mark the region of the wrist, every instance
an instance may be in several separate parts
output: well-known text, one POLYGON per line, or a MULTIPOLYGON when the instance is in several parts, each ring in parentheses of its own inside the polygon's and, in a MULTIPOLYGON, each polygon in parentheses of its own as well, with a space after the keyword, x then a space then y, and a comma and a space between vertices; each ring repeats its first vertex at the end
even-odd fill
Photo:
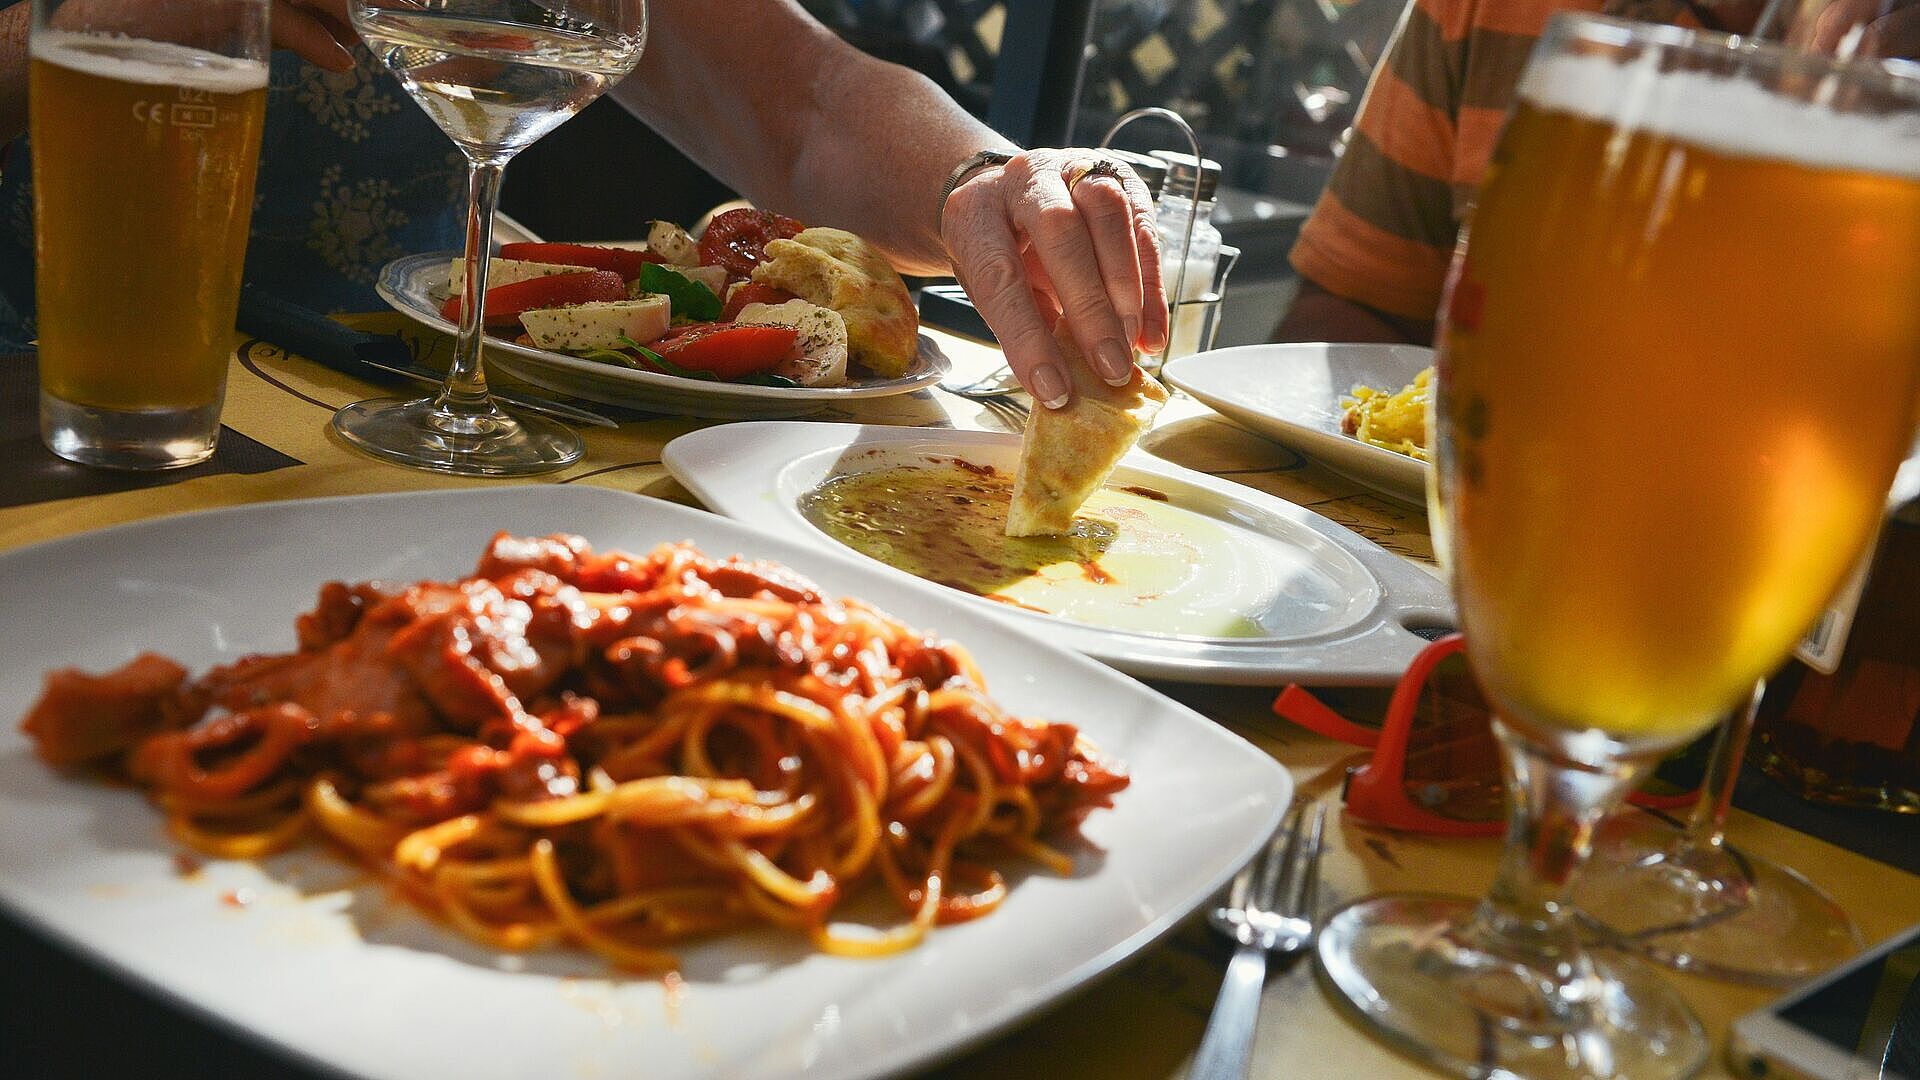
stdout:
POLYGON ((939 193, 937 207, 937 232, 943 231, 944 213, 945 207, 954 190, 980 171, 1004 165, 1013 158, 1014 154, 998 150, 982 149, 962 160, 948 175, 939 193))

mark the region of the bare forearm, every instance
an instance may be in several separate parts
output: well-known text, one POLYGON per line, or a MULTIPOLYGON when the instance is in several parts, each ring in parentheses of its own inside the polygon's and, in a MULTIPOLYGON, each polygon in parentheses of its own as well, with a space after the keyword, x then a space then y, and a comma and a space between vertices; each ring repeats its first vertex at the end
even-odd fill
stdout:
POLYGON ((679 0, 657 2, 652 37, 638 72, 615 92, 619 99, 669 140, 756 203, 816 223, 846 227, 874 241, 904 272, 947 273, 949 258, 937 232, 939 189, 949 169, 983 147, 1012 148, 919 74, 860 54, 787 0, 765 3, 752 26, 713 18, 711 6, 679 0))
POLYGON ((0 146, 20 135, 27 125, 27 76, 28 64, 27 45, 31 4, 22 1, 0 11, 0 146))
POLYGON ((1293 304, 1272 335, 1272 340, 1278 342, 1363 342, 1431 344, 1434 331, 1433 323, 1387 314, 1329 292, 1312 281, 1303 279, 1293 304))
POLYGON ((948 273, 948 252, 939 235, 939 192, 949 172, 962 160, 980 149, 1017 150, 1015 146, 973 118, 925 76, 907 69, 861 57, 861 63, 840 69, 831 89, 833 105, 821 114, 821 126, 803 147, 800 163, 792 176, 795 198, 833 218, 861 223, 906 270, 924 274, 948 273), (834 123, 831 117, 865 115, 865 121, 857 125, 834 123))

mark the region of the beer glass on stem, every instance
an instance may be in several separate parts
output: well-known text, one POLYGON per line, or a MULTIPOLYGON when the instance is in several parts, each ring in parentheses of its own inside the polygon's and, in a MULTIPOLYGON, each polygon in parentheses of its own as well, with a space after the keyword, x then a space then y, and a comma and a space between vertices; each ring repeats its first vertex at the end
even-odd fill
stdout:
MULTIPOLYGON (((1728 981, 1775 987, 1788 987, 1842 963, 1865 946, 1856 924, 1832 898, 1795 870, 1726 843, 1726 816, 1760 703, 1763 686, 1729 715, 1713 743, 1701 799, 1683 828, 1675 831, 1654 815, 1625 811, 1602 825, 1589 868, 1576 883, 1574 897, 1585 921, 1621 948, 1630 949, 1670 967, 1728 981)), ((1752 36, 1779 39, 1792 48, 1846 59, 1911 58, 1919 32, 1887 32, 1882 18, 1899 6, 1899 0, 1777 0, 1767 5, 1752 36)))
POLYGON ((1461 1076, 1661 1078, 1691 1075, 1703 1065, 1711 1043, 1678 994, 1633 956, 1585 951, 1567 892, 1600 820, 1657 758, 1697 736, 1744 699, 1811 623, 1872 537, 1895 469, 1908 448, 1920 386, 1920 180, 1920 78, 1876 63, 1849 63, 1668 27, 1562 13, 1537 43, 1450 277, 1439 370, 1436 523, 1477 675, 1495 709, 1509 784, 1511 827, 1495 885, 1480 903, 1430 895, 1376 897, 1353 904, 1328 919, 1317 948, 1327 979, 1365 1022, 1401 1049, 1461 1076))
POLYGON ((584 449, 580 436, 563 425, 535 416, 512 416, 488 394, 482 362, 485 292, 493 223, 504 166, 517 152, 569 118, 634 69, 644 45, 647 25, 645 0, 353 0, 350 17, 369 47, 468 158, 469 200, 460 326, 453 363, 438 394, 419 400, 378 399, 349 405, 334 415, 333 428, 345 441, 379 458, 418 468, 470 476, 517 476, 557 470, 579 459, 584 449))

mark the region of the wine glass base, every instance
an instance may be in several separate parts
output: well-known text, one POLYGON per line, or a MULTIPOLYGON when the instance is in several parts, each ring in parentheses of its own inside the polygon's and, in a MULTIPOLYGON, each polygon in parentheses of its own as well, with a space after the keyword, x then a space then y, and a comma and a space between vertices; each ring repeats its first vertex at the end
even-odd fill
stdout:
POLYGON ((1724 980, 1773 987, 1791 986, 1836 966, 1865 948, 1859 931, 1841 907, 1796 871, 1729 846, 1717 848, 1685 843, 1686 834, 1655 815, 1631 809, 1612 815, 1599 831, 1590 860, 1574 884, 1572 897, 1586 923, 1612 945, 1637 953, 1666 966, 1724 980))
POLYGON ((469 416, 451 414, 437 407, 434 398, 414 400, 376 399, 359 402, 338 410, 332 421, 333 430, 352 446, 379 459, 414 468, 462 476, 495 477, 527 476, 558 470, 579 461, 585 447, 579 435, 563 425, 537 416, 511 416, 498 409, 469 416))
POLYGON ((1540 1080, 1611 1078, 1670 1080, 1692 1076, 1706 1061, 1711 1045, 1690 1008, 1651 968, 1628 956, 1572 957, 1570 966, 1578 973, 1564 994, 1548 994, 1546 973, 1526 967, 1471 925, 1477 904, 1460 898, 1416 894, 1380 896, 1338 910, 1318 934, 1319 967, 1335 994, 1375 1033, 1412 1058, 1460 1077, 1523 1076, 1540 1080))

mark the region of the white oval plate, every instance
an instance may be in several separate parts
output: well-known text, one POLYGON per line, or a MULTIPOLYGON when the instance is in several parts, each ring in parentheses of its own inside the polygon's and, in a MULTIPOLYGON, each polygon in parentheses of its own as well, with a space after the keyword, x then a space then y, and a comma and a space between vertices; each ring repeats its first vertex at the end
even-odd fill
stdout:
POLYGON ((1164 379, 1244 427, 1315 457, 1331 469, 1372 489, 1424 508, 1428 464, 1342 433, 1340 398, 1359 384, 1392 390, 1403 387, 1435 360, 1432 349, 1410 345, 1305 343, 1240 346, 1194 354, 1171 361, 1162 372, 1164 379))
MULTIPOLYGON (((888 379, 856 377, 843 387, 774 387, 698 380, 617 367, 490 337, 486 340, 487 362, 525 381, 556 392, 613 405, 654 412, 727 419, 792 416, 854 400, 910 393, 937 383, 950 370, 950 362, 930 337, 920 336, 918 358, 903 377, 888 379)), ((405 256, 383 266, 375 284, 378 292, 394 309, 435 330, 451 334, 458 329, 440 316, 440 306, 448 295, 449 263, 458 253, 442 252, 405 256)))
MULTIPOLYGON (((956 590, 948 590, 978 609, 1130 673, 1145 677, 1242 685, 1321 684, 1391 684, 1427 642, 1409 629, 1454 625, 1453 607, 1441 581, 1341 526, 1284 500, 1134 451, 1126 457, 1109 484, 1147 486, 1167 494, 1172 504, 1206 517, 1226 529, 1250 532, 1290 567, 1286 597, 1300 599, 1299 617, 1275 636, 1252 638, 1189 637, 1095 626, 1016 608, 956 590)), ((686 434, 666 444, 662 462, 704 505, 768 531, 840 546, 802 516, 797 501, 831 477, 935 457, 954 457, 1011 471, 1018 457, 1020 436, 1002 433, 796 422, 729 425, 686 434)), ((912 574, 874 562, 890 575, 912 580, 912 574)))
POLYGON ((1236 735, 1135 682, 976 610, 940 590, 822 546, 769 535, 714 515, 604 488, 530 485, 253 505, 133 524, 0 555, 0 718, 0 900, 12 912, 173 998, 345 1075, 374 1078, 688 1077, 862 1077, 899 1072, 950 1054, 1035 1011, 1150 943, 1210 896, 1265 840, 1292 795, 1287 771, 1236 735), (659 979, 622 976, 593 956, 571 949, 505 956, 444 929, 315 843, 260 864, 214 861, 183 877, 158 814, 137 792, 55 772, 38 763, 15 725, 53 667, 109 668, 146 649, 162 649, 194 670, 255 651, 292 649, 296 613, 309 609, 322 581, 463 576, 496 529, 534 535, 576 531, 597 546, 637 550, 688 539, 709 551, 781 560, 838 595, 855 595, 970 648, 998 698, 1017 713, 1071 721, 1132 768, 1133 785, 1088 819, 1076 877, 1015 873, 1006 903, 987 918, 934 930, 919 948, 873 961, 824 956, 795 934, 762 930, 723 935, 678 948, 685 986, 670 996, 659 979), (242 910, 221 901, 234 889, 252 898, 242 910))

